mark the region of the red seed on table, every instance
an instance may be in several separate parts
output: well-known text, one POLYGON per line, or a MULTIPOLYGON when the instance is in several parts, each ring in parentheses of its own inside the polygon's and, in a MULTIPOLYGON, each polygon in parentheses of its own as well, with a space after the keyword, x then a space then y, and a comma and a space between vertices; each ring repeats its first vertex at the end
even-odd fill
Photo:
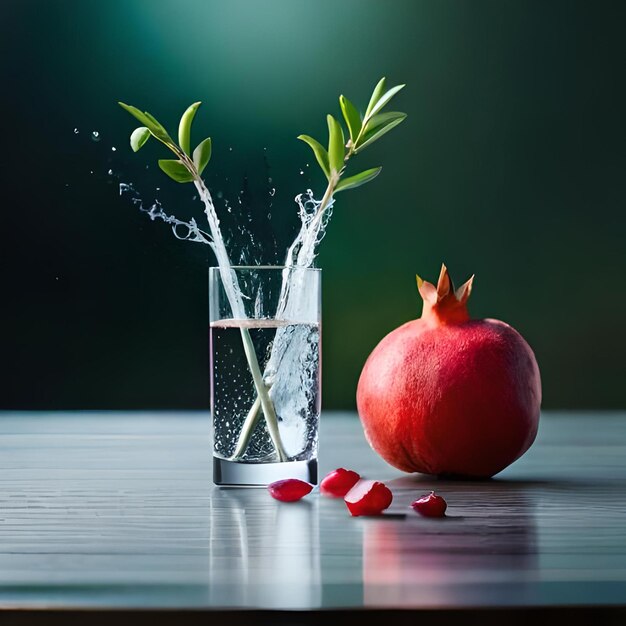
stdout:
POLYGON ((360 479, 360 475, 354 471, 343 468, 339 468, 326 475, 320 484, 320 493, 326 496, 333 497, 344 497, 350 490, 360 479))
POLYGON ((283 502, 291 502, 299 500, 313 490, 313 485, 307 482, 297 479, 284 479, 282 480, 276 481, 268 485, 268 490, 272 497, 283 502))
POLYGON ((431 491, 430 494, 424 496, 414 501, 411 505, 415 511, 426 517, 444 517, 447 506, 445 499, 431 491))
POLYGON ((380 515, 384 510, 390 506, 393 498, 392 492, 382 482, 371 480, 359 480, 344 497, 344 501, 352 516, 371 515, 380 515))

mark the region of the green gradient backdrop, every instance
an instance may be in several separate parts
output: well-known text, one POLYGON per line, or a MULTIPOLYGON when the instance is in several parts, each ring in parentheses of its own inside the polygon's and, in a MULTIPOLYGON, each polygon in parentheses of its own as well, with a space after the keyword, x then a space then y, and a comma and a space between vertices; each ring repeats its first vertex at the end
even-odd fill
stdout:
MULTIPOLYGON (((296 226, 294 195, 309 186, 321 195, 322 183, 305 146, 294 139, 301 132, 324 137, 326 112, 338 113, 337 96, 342 92, 363 105, 378 77, 408 84, 393 106, 410 114, 406 122, 359 158, 362 167, 384 165, 382 176, 366 187, 341 195, 318 261, 324 272, 324 407, 352 409, 358 373, 368 353, 385 333, 421 312, 414 281, 415 272, 434 280, 444 260, 458 281, 477 274, 471 308, 474 315, 501 318, 516 327, 535 349, 543 375, 545 407, 624 407, 624 207, 625 189, 624 76, 626 4, 622 2, 289 0, 199 0, 13 1, 3 3, 0 39, 4 147, 3 204, 2 408, 207 407, 207 249, 175 240, 164 225, 151 222, 117 194, 117 180, 135 180, 148 200, 156 193, 170 210, 201 213, 188 188, 175 185, 154 169, 157 145, 132 156, 126 142, 133 122, 114 103, 120 99, 148 109, 172 127, 188 102, 203 100, 197 132, 213 136, 215 148, 208 181, 230 198, 245 175, 260 171, 266 154, 277 191, 272 209, 279 249, 296 226), (92 129, 104 137, 97 145, 87 138, 92 129)), ((259 193, 250 210, 260 220, 267 212, 268 195, 259 193)))

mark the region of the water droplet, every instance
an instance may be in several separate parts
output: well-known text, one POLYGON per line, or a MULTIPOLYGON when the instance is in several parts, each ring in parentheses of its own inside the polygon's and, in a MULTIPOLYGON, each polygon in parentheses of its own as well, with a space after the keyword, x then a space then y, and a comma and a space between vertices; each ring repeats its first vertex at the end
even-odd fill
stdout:
POLYGON ((99 142, 101 139, 99 131, 92 131, 91 135, 91 139, 95 142, 99 142))
POLYGON ((111 149, 112 151, 116 151, 116 147, 113 146, 111 149))
POLYGON ((90 170, 90 174, 93 174, 94 173, 93 170, 90 170))
POLYGON ((158 191, 160 191, 160 187, 158 187, 154 188, 158 191))
POLYGON ((192 197, 192 201, 195 201, 197 199, 197 195, 195 195, 192 197))
POLYGON ((309 163, 307 163, 306 165, 307 169, 309 167, 309 163))
POLYGON ((220 199, 224 198, 223 197, 223 193, 222 191, 218 191, 217 193, 217 197, 220 199))
POLYGON ((145 169, 149 169, 149 165, 147 165, 146 164, 145 169))
POLYGON ((268 177, 268 182, 270 183, 274 182, 273 181, 272 177, 268 177))
POLYGON ((79 134, 79 130, 78 128, 74 128, 73 132, 75 133, 73 134, 79 134))
POLYGON ((113 173, 112 169, 109 169, 108 172, 109 175, 112 175, 113 173))
POLYGON ((267 215, 267 219, 270 220, 271 220, 271 213, 268 213, 267 215))
POLYGON ((273 188, 269 191, 269 195, 273 197, 275 194, 276 190, 277 189, 273 188))
POLYGON ((303 172, 305 171, 301 170, 299 171, 300 175, 302 175, 305 173, 303 172))
POLYGON ((231 151, 232 153, 233 148, 231 147, 229 147, 229 151, 231 151))

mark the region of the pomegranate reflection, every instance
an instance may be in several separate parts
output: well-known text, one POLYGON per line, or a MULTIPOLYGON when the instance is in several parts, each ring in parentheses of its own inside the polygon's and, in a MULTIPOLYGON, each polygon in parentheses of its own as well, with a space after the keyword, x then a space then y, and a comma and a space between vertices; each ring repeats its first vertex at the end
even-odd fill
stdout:
MULTIPOLYGON (((536 545, 536 527, 532 505, 517 486, 512 486, 512 492, 503 496, 501 485, 480 483, 437 484, 437 491, 445 495, 450 506, 446 518, 432 519, 422 517, 407 507, 406 519, 381 518, 365 520, 363 539, 363 565, 364 605, 371 607, 443 607, 451 604, 468 606, 485 601, 485 592, 495 604, 508 604, 523 594, 523 586, 538 564, 536 545), (477 514, 475 505, 477 500, 485 502, 485 507, 477 514), (495 503, 490 496, 497 488, 499 492, 495 503), (497 505, 498 516, 490 514, 497 505), (475 593, 480 584, 480 594, 475 593)), ((394 490, 394 504, 428 492, 413 478, 402 478, 389 484, 394 490)))

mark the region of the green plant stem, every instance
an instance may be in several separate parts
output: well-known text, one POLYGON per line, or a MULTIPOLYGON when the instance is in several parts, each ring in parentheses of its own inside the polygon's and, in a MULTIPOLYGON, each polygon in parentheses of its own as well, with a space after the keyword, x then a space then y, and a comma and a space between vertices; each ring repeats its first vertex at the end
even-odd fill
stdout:
MULTIPOLYGON (((266 421, 269 433, 278 457, 281 462, 288 460, 288 456, 281 439, 276 412, 272 401, 269 395, 269 391, 264 382, 251 336, 248 328, 240 328, 244 350, 253 381, 266 421)), ((210 199, 210 193, 201 178, 193 161, 175 145, 168 145, 194 177, 194 183, 203 198, 210 199)), ((221 238, 213 236, 214 245, 223 246, 221 238)), ((217 217, 212 215, 213 219, 209 219, 209 224, 218 223, 217 217)), ((227 253, 224 248, 222 256, 227 260, 227 253)))
POLYGON ((240 328, 244 349, 249 366, 266 421, 269 433, 272 440, 280 461, 283 462, 287 460, 288 456, 284 450, 281 439, 275 409, 267 388, 264 383, 263 378, 250 334, 247 328, 240 328))

